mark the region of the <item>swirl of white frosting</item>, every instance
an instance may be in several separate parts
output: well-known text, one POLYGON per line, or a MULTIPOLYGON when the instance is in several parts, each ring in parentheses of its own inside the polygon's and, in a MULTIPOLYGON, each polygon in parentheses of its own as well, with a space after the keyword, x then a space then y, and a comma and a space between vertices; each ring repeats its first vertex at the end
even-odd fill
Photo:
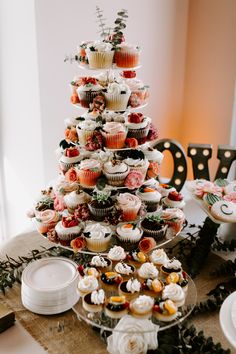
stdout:
POLYGON ((165 287, 162 294, 162 297, 165 301, 165 299, 169 299, 173 301, 174 302, 179 302, 185 299, 185 294, 183 290, 179 285, 175 283, 171 283, 171 284, 165 286, 165 287))
POLYGON ((47 209, 49 210, 42 211, 37 213, 37 220, 45 224, 48 224, 56 222, 59 220, 59 216, 57 212, 54 210, 53 210, 47 209))
POLYGON ((123 123, 125 120, 125 116, 124 112, 123 114, 119 112, 117 112, 106 110, 108 111, 103 112, 102 115, 103 119, 105 119, 107 123, 108 122, 114 121, 115 122, 119 122, 123 123))
POLYGON ((96 119, 100 114, 100 113, 94 110, 93 111, 84 113, 81 117, 82 117, 86 120, 96 120, 96 119))
POLYGON ((149 165, 149 161, 146 159, 140 159, 126 158, 124 161, 128 166, 133 167, 147 167, 149 165))
POLYGON ((103 167, 105 172, 112 174, 117 173, 122 173, 127 172, 129 168, 128 167, 124 162, 117 160, 118 161, 114 160, 113 161, 109 161, 105 163, 103 167))
POLYGON ((176 259, 171 259, 164 263, 164 267, 169 269, 173 269, 176 270, 181 269, 182 265, 181 262, 176 259))
POLYGON ((65 227, 62 225, 62 221, 61 221, 56 224, 55 231, 59 234, 61 239, 63 239, 63 235, 64 236, 72 234, 79 234, 79 233, 81 230, 81 226, 79 225, 71 227, 65 227))
POLYGON ((84 233, 90 233, 89 238, 94 239, 102 239, 109 234, 111 234, 111 230, 108 226, 104 226, 98 223, 91 223, 86 226, 84 230, 84 233))
POLYGON ((132 293, 139 292, 141 288, 141 283, 136 279, 129 279, 127 282, 126 287, 127 291, 132 293))
POLYGON ((115 261, 122 260, 124 260, 126 257, 126 253, 122 246, 116 246, 116 245, 110 249, 108 253, 108 258, 115 261))
POLYGON ((118 196, 117 197, 117 201, 119 206, 122 210, 128 208, 132 208, 132 207, 136 209, 141 207, 141 201, 137 196, 133 195, 130 193, 122 193, 118 196))
POLYGON ((154 304, 154 299, 149 296, 145 295, 140 295, 139 297, 135 299, 132 303, 132 308, 136 311, 140 313, 146 313, 146 312, 151 310, 154 304))
POLYGON ((164 157, 163 153, 161 153, 161 152, 154 148, 148 147, 150 148, 148 148, 144 150, 143 151, 146 158, 150 161, 154 161, 159 163, 160 164, 161 164, 164 157))
POLYGON ((125 126, 122 124, 118 122, 108 122, 103 125, 103 130, 107 133, 115 135, 116 134, 120 132, 125 132, 126 130, 125 126))
POLYGON ((116 95, 120 95, 122 91, 123 92, 130 94, 131 93, 130 89, 127 85, 122 83, 123 84, 119 84, 114 82, 115 83, 112 83, 108 84, 107 91, 108 94, 116 95))
POLYGON ((143 83, 140 79, 134 78, 126 78, 128 79, 124 79, 124 82, 128 85, 131 90, 132 91, 136 91, 144 88, 144 84, 143 83))
POLYGON ((85 159, 80 162, 80 169, 83 170, 89 170, 94 169, 99 170, 101 169, 101 165, 100 162, 94 159, 85 159))
POLYGON ((103 89, 103 87, 102 86, 98 84, 94 84, 88 83, 89 84, 82 85, 78 87, 76 91, 77 91, 77 92, 79 96, 80 92, 89 91, 98 91, 103 89))
POLYGON ((158 250, 154 250, 151 254, 149 258, 151 262, 153 262, 155 264, 164 264, 169 260, 167 255, 164 250, 165 249, 156 249, 158 250))
POLYGON ((148 201, 159 202, 161 198, 161 194, 156 190, 152 190, 154 191, 147 192, 143 192, 137 191, 137 196, 138 196, 144 201, 148 201))
POLYGON ((66 164, 69 163, 71 164, 76 163, 80 161, 81 157, 80 155, 72 157, 66 156, 63 154, 60 159, 59 162, 66 163, 66 164))
POLYGON ((96 255, 97 256, 93 256, 91 260, 90 264, 96 267, 107 267, 108 263, 103 257, 96 255))
POLYGON ((91 302, 94 304, 99 305, 104 303, 105 301, 105 293, 103 289, 98 289, 100 290, 94 290, 91 294, 91 302))
POLYGON ((127 224, 122 225, 117 227, 117 232, 119 236, 124 237, 129 237, 127 238, 133 237, 131 238, 141 237, 142 233, 142 229, 141 231, 136 225, 135 229, 134 227, 126 227, 127 224))
POLYGON ((70 207, 75 207, 80 204, 86 203, 92 198, 89 195, 82 191, 79 193, 75 192, 77 191, 72 191, 72 192, 66 195, 65 194, 64 200, 66 205, 70 207))
POLYGON ((151 278, 157 278, 159 273, 157 269, 154 264, 150 262, 145 262, 147 263, 142 264, 138 271, 139 276, 146 279, 151 278))
POLYGON ((94 152, 91 156, 92 159, 96 159, 100 161, 102 163, 104 163, 112 159, 113 159, 113 153, 110 151, 101 151, 97 152, 94 152))
POLYGON ((134 272, 133 271, 133 270, 131 266, 125 263, 121 262, 120 262, 116 264, 115 269, 116 272, 121 274, 128 275, 134 272))
POLYGON ((91 120, 85 120, 81 122, 77 125, 76 129, 77 127, 77 129, 86 130, 92 131, 95 130, 98 126, 98 125, 95 121, 91 120))
POLYGON ((180 201, 175 201, 168 198, 168 195, 164 200, 164 204, 170 207, 175 208, 183 208, 185 206, 185 202, 184 200, 180 201))
POLYGON ((97 289, 99 284, 98 285, 98 280, 93 276, 86 276, 80 280, 78 284, 78 289, 83 292, 91 292, 97 289))
POLYGON ((113 47, 111 43, 100 41, 95 41, 90 44, 90 46, 86 49, 86 53, 89 49, 90 52, 90 47, 92 47, 96 50, 94 51, 101 52, 107 52, 111 51, 113 47))

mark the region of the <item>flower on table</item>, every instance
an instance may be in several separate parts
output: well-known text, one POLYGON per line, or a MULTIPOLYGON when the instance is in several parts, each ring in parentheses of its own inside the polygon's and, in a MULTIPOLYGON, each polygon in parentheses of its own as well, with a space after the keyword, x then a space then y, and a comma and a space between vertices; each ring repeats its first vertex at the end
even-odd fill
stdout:
POLYGON ((139 320, 129 315, 125 315, 127 316, 122 317, 113 331, 112 335, 108 337, 107 342, 108 344, 107 349, 110 354, 145 354, 149 350, 153 350, 157 348, 158 344, 157 338, 157 334, 159 327, 147 319, 141 319, 139 320))

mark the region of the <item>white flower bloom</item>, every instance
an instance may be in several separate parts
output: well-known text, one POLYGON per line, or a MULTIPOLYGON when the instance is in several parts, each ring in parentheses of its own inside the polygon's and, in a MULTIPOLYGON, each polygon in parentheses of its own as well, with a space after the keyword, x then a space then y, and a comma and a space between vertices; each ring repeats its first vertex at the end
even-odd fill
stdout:
POLYGON ((127 316, 122 317, 113 331, 112 335, 108 337, 107 342, 108 344, 107 349, 110 354, 144 354, 150 349, 156 349, 158 345, 157 338, 157 333, 159 328, 160 327, 152 323, 152 321, 146 319, 142 319, 138 320, 130 315, 125 315, 127 316))

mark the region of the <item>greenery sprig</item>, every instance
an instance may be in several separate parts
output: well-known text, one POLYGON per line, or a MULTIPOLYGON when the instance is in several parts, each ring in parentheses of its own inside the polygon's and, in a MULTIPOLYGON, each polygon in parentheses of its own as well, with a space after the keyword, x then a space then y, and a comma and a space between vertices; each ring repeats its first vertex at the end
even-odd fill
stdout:
POLYGON ((234 261, 230 260, 228 260, 224 262, 214 269, 211 273, 211 275, 220 276, 229 275, 227 276, 233 275, 231 276, 235 275, 236 271, 236 259, 235 257, 234 261))
POLYGON ((98 6, 96 6, 96 15, 98 20, 96 21, 100 24, 98 25, 100 29, 99 30, 100 35, 103 39, 104 40, 109 36, 110 32, 110 31, 105 22, 106 19, 104 18, 103 14, 103 10, 98 6))
POLYGON ((236 239, 233 239, 229 241, 221 241, 217 237, 212 245, 212 249, 216 251, 227 251, 234 252, 236 249, 236 239))

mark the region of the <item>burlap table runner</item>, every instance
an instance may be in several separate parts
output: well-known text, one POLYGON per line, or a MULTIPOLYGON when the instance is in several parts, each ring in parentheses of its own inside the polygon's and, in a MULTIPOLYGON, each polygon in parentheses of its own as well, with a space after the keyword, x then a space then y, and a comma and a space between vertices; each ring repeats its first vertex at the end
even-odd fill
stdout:
MULTIPOLYGON (((5 296, 0 295, 0 299, 10 308, 15 312, 16 317, 23 326, 49 353, 58 354, 64 354, 68 353, 73 354, 87 353, 102 354, 107 353, 106 345, 100 338, 99 334, 95 331, 83 321, 79 321, 73 311, 71 310, 59 315, 47 316, 43 316, 32 313, 24 308, 21 302, 20 293, 20 285, 15 285, 13 288, 8 290, 5 296)), ((212 336, 215 343, 220 342, 224 349, 230 348, 232 353, 236 353, 236 351, 229 345, 220 328, 219 321, 219 313, 216 312, 195 316, 192 321, 199 331, 203 329, 205 336, 212 336)), ((217 284, 226 280, 225 277, 215 277, 210 276, 210 271, 223 261, 221 257, 211 253, 203 270, 199 276, 194 280, 198 293, 198 301, 203 300, 208 292, 214 288, 217 284)), ((11 246, 4 249, 4 253, 11 250, 11 255, 15 255, 11 246)), ((22 254, 18 248, 18 256, 22 254)))

